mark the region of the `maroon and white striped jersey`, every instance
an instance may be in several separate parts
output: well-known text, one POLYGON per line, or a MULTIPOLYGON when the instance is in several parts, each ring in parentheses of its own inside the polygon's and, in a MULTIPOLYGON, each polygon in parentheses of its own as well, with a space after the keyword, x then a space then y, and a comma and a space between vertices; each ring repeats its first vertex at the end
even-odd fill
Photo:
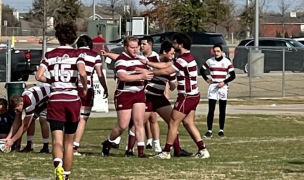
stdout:
POLYGON ((46 53, 44 58, 41 62, 40 66, 42 66, 47 70, 50 72, 51 89, 52 89, 50 96, 57 94, 78 95, 78 93, 76 89, 77 87, 78 73, 77 64, 80 63, 84 63, 84 61, 80 59, 79 61, 76 50, 69 46, 61 46, 51 51, 46 53))
MULTIPOLYGON (((91 50, 87 47, 82 47, 77 50, 78 56, 78 60, 81 60, 85 62, 85 68, 87 76, 87 86, 88 88, 92 88, 93 86, 93 74, 96 67, 101 68, 102 68, 102 63, 101 56, 97 53, 95 51, 91 50)), ((83 87, 83 86, 80 80, 80 74, 78 77, 78 87, 83 87)))
POLYGON ((186 51, 186 52, 178 57, 173 63, 172 67, 177 71, 176 74, 178 84, 177 88, 178 92, 178 94, 182 94, 195 95, 199 93, 199 90, 197 84, 197 74, 198 76, 197 69, 197 64, 195 60, 193 55, 189 52, 191 51, 186 51))
POLYGON ((218 83, 223 81, 228 78, 229 72, 235 71, 234 70, 234 68, 230 60, 224 57, 223 58, 222 60, 218 61, 214 58, 216 57, 211 57, 213 58, 208 59, 204 65, 203 64, 203 69, 209 69, 210 71, 211 78, 213 83, 218 83))
MULTIPOLYGON (((115 63, 115 70, 117 78, 119 72, 124 72, 130 75, 136 74, 135 68, 148 68, 143 64, 142 64, 140 60, 137 58, 132 58, 127 54, 124 52, 121 54, 120 54, 115 63)), ((137 92, 143 90, 145 86, 145 82, 146 81, 142 80, 131 82, 125 82, 118 79, 116 89, 123 92, 137 92)))
MULTIPOLYGON (((174 82, 176 81, 176 73, 174 73, 169 76, 154 76, 152 80, 148 81, 147 86, 146 84, 146 89, 145 89, 147 94, 156 95, 156 96, 160 96, 164 95, 165 90, 167 81, 174 82)), ((148 61, 153 62, 160 62, 159 55, 155 52, 153 50, 151 55, 147 57, 148 61)))
POLYGON ((39 105, 43 103, 47 103, 48 99, 48 95, 50 94, 50 87, 48 86, 34 86, 36 87, 32 87, 26 90, 22 93, 23 103, 23 110, 24 108, 26 115, 24 116, 33 116, 34 114, 35 108, 39 105))

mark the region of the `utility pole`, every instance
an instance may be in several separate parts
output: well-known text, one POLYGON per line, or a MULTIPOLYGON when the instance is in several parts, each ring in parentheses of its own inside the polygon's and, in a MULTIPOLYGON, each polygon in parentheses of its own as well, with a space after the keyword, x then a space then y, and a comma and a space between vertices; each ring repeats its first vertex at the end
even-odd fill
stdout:
POLYGON ((2 0, 0 0, 0 40, 2 36, 1 28, 2 30, 2 0))
POLYGON ((112 15, 112 19, 114 22, 114 0, 111 0, 111 5, 112 15))
MULTIPOLYGON (((246 38, 250 38, 250 27, 251 26, 247 25, 246 30, 246 38)), ((246 0, 246 5, 247 11, 249 8, 250 4, 250 0, 246 0)))
POLYGON ((93 0, 93 20, 95 20, 96 13, 95 8, 95 0, 93 0))
POLYGON ((43 5, 43 42, 42 46, 43 54, 44 56, 46 52, 46 47, 47 43, 46 40, 47 42, 46 36, 47 32, 46 34, 47 28, 47 24, 46 20, 47 21, 46 17, 46 13, 47 5, 46 0, 42 1, 44 2, 43 5))
POLYGON ((254 40, 255 38, 254 45, 256 47, 260 46, 259 45, 259 0, 256 0, 255 3, 255 33, 254 40))

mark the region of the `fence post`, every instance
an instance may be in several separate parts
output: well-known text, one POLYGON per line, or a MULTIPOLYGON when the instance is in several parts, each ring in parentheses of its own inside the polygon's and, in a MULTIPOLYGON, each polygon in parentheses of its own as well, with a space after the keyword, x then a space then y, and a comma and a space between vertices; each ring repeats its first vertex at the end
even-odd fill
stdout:
POLYGON ((282 97, 285 97, 285 49, 284 47, 282 53, 283 51, 283 60, 282 75, 282 97))
MULTIPOLYGON (((246 73, 249 73, 249 97, 252 98, 252 82, 251 79, 252 81, 251 76, 250 70, 251 66, 251 56, 248 56, 248 72, 246 73)), ((249 51, 253 50, 251 48, 250 47, 249 51)))
POLYGON ((11 82, 11 41, 9 40, 7 40, 7 44, 6 55, 6 81, 7 83, 11 82))

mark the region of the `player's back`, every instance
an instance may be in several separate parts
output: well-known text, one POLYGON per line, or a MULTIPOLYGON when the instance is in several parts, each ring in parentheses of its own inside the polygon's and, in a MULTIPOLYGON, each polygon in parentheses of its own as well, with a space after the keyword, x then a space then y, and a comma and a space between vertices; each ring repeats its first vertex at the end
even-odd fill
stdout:
MULTIPOLYGON (((78 61, 79 60, 83 60, 85 63, 85 68, 87 76, 87 86, 88 88, 92 88, 93 82, 93 74, 96 66, 101 66, 102 64, 101 58, 99 54, 92 50, 91 50, 87 47, 82 47, 77 50, 78 61)), ((80 75, 78 75, 78 87, 83 87, 83 86, 80 81, 80 75)))
POLYGON ((77 67, 78 59, 76 51, 72 47, 68 46, 61 46, 51 51, 46 53, 45 57, 42 61, 42 64, 44 64, 46 68, 50 73, 50 82, 52 91, 51 96, 55 94, 78 95, 76 88, 77 88, 78 71, 77 67))

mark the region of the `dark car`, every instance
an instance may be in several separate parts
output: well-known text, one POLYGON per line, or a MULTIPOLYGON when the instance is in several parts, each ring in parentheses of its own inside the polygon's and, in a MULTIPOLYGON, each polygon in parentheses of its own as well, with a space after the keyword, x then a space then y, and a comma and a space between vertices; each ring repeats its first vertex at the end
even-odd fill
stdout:
MULTIPOLYGON (((213 53, 212 46, 216 44, 220 44, 223 45, 226 56, 229 56, 229 50, 227 46, 226 42, 224 38, 221 33, 207 32, 189 32, 187 33, 192 40, 192 44, 191 51, 197 61, 198 71, 202 65, 206 62, 206 60, 213 56, 213 53), (203 46, 197 46, 199 45, 205 45, 203 46)), ((165 32, 163 33, 151 34, 151 35, 154 41, 154 45, 153 49, 155 52, 159 52, 160 47, 161 43, 165 41, 166 40, 173 40, 173 35, 178 32, 165 32)), ((121 53, 123 51, 123 47, 116 47, 118 48, 114 48, 110 51, 117 53, 121 53)), ((108 65, 109 70, 114 68, 114 64, 112 61, 112 64, 108 65)))
MULTIPOLYGON (((285 71, 291 71, 295 72, 304 70, 304 45, 293 39, 287 38, 278 38, 272 37, 264 38, 259 38, 259 48, 264 54, 264 72, 269 73, 267 72, 274 71, 279 71, 283 70, 283 49, 285 49, 285 71)), ((235 50, 235 55, 233 61, 234 68, 238 68, 242 70, 246 73, 248 72, 248 54, 251 48, 254 47, 254 39, 246 39, 241 41, 235 50)))

